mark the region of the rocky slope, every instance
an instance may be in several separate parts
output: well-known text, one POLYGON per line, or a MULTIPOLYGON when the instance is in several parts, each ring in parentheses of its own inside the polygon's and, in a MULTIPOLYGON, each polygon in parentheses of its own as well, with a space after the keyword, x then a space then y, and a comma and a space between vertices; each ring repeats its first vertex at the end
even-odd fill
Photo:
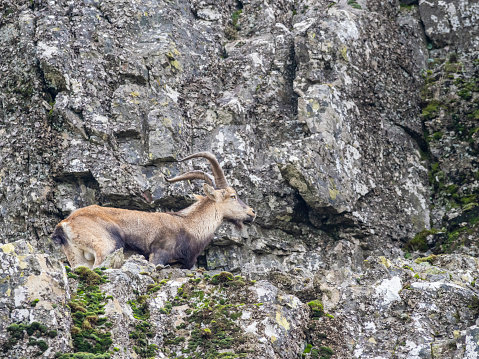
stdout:
POLYGON ((25 357, 37 352, 46 357, 84 350, 120 357, 196 357, 246 357, 429 358, 477 357, 477 300, 475 287, 479 208, 479 138, 478 27, 479 7, 475 1, 371 1, 367 0, 255 1, 130 1, 4 0, 0 5, 0 102, 0 218, 2 317, 0 340, 4 357, 25 357), (104 269, 97 284, 82 282, 81 273, 64 273, 60 251, 49 239, 55 225, 74 209, 92 204, 151 211, 179 210, 192 202, 190 193, 201 193, 200 183, 168 184, 164 178, 193 168, 209 170, 204 160, 180 163, 175 160, 200 150, 214 151, 239 195, 258 212, 258 221, 241 232, 225 224, 197 263, 207 272, 156 271, 138 258, 130 260, 120 269, 104 269), (83 285, 99 302, 83 313, 76 292, 83 285), (85 330, 99 338, 87 338, 92 348, 76 341, 85 330), (212 277, 224 270, 233 275, 213 284, 212 277), (220 328, 211 321, 227 323, 220 328))

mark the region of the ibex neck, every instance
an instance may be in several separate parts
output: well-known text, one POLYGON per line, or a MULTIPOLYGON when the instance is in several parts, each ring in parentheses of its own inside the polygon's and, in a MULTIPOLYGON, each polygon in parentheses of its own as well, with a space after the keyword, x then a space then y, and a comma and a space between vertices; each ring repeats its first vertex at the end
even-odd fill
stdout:
POLYGON ((203 241, 211 240, 215 231, 223 221, 223 214, 217 209, 216 203, 206 198, 204 198, 187 208, 178 212, 178 214, 182 216, 186 223, 187 230, 200 240, 203 241))

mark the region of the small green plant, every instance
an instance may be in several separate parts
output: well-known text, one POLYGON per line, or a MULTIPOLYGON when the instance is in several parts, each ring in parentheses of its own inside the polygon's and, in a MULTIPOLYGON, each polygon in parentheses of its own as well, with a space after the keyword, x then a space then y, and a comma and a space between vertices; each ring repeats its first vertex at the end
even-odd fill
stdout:
POLYGON ((334 353, 333 350, 328 347, 322 346, 318 349, 314 348, 310 351, 311 355, 310 357, 313 359, 330 359, 334 353))
POLYGON ((430 101, 427 106, 423 109, 422 114, 423 119, 427 121, 437 116, 437 113, 439 109, 440 103, 437 101, 430 101))
POLYGON ((358 4, 356 0, 348 0, 347 4, 356 9, 362 9, 362 7, 358 4))
POLYGON ((70 353, 60 354, 59 358, 65 359, 72 358, 80 358, 82 353, 90 353, 98 358, 109 358, 108 350, 112 343, 111 334, 103 325, 108 319, 101 316, 105 314, 104 307, 106 303, 106 295, 100 290, 99 285, 108 281, 100 268, 93 270, 86 267, 77 267, 73 273, 67 268, 69 276, 74 274, 79 283, 78 284, 77 291, 72 297, 68 305, 72 313, 73 325, 71 332, 73 343, 74 353, 70 353))
POLYGON ((427 239, 428 235, 437 234, 439 230, 433 229, 430 230, 424 230, 416 234, 415 237, 406 243, 403 249, 408 252, 413 251, 417 251, 426 252, 429 248, 428 244, 427 243, 427 239))
POLYGON ((476 317, 479 313, 479 299, 477 296, 473 295, 471 299, 471 304, 467 307, 470 308, 473 312, 476 317))
POLYGON ((239 27, 238 23, 240 15, 242 14, 242 10, 238 10, 238 11, 233 12, 232 17, 232 23, 235 28, 237 28, 239 27))
POLYGON ((212 277, 211 278, 210 283, 215 284, 225 283, 226 282, 235 280, 233 274, 229 272, 224 271, 217 274, 212 277))
POLYGON ((465 100, 469 100, 472 96, 472 92, 467 89, 463 89, 458 92, 458 96, 465 100))
POLYGON ((324 308, 322 303, 318 300, 314 300, 310 302, 309 301, 308 305, 311 309, 313 314, 313 317, 321 317, 324 313, 324 308))
POLYGON ((442 140, 443 134, 443 133, 439 131, 439 132, 434 133, 432 137, 434 139, 432 140, 439 141, 441 138, 442 140))
POLYGON ((417 258, 415 261, 415 263, 419 264, 425 262, 427 262, 431 264, 431 265, 437 260, 437 256, 433 254, 431 254, 431 255, 427 257, 417 258))
POLYGON ((462 208, 464 212, 465 212, 469 211, 478 206, 478 203, 474 202, 470 202, 470 203, 465 204, 462 208))
POLYGON ((46 341, 38 338, 46 337, 45 339, 49 338, 53 338, 57 336, 57 330, 50 330, 44 325, 38 322, 32 322, 31 324, 17 323, 12 324, 7 327, 7 332, 10 336, 8 340, 2 345, 2 351, 6 353, 14 347, 19 341, 24 339, 26 334, 28 337, 28 345, 31 346, 37 345, 38 350, 34 356, 40 356, 48 349, 48 345, 46 341))
POLYGON ((305 354, 309 354, 310 353, 313 346, 311 344, 307 344, 303 352, 303 353, 302 357, 305 358, 305 354))

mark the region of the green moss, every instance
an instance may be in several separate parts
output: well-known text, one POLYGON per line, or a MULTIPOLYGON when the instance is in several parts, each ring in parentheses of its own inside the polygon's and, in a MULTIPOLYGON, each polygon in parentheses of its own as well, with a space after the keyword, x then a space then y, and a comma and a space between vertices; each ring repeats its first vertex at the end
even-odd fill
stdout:
POLYGON ((432 230, 426 230, 422 231, 415 235, 415 237, 406 243, 403 249, 406 251, 419 251, 423 252, 428 251, 429 247, 427 243, 427 236, 438 233, 439 232, 435 229, 430 229, 432 230))
POLYGON ((111 334, 98 326, 106 322, 106 318, 99 316, 104 314, 104 307, 106 303, 106 298, 103 292, 99 289, 99 284, 106 283, 107 279, 100 268, 93 270, 86 267, 79 267, 74 270, 79 282, 76 294, 73 295, 71 300, 68 304, 72 314, 73 324, 71 331, 74 349, 74 353, 60 355, 70 359, 69 355, 87 353, 103 357, 108 354, 107 352, 112 343, 111 334))
POLYGON ((185 341, 185 337, 177 337, 171 340, 169 339, 165 340, 164 344, 167 345, 177 345, 185 341))
POLYGON ((419 264, 424 262, 428 262, 428 263, 432 264, 437 260, 437 256, 433 254, 427 257, 417 258, 415 261, 415 263, 419 264))
POLYGON ((111 358, 111 357, 110 353, 98 354, 86 353, 80 352, 82 353, 65 353, 67 354, 57 353, 55 354, 55 358, 60 359, 107 359, 111 358))
POLYGON ((445 188, 445 192, 451 195, 456 194, 459 188, 459 186, 454 184, 453 185, 449 185, 446 187, 445 188))
POLYGON ((218 277, 218 281, 221 282, 225 282, 232 281, 234 278, 232 273, 224 271, 223 271, 219 273, 218 277))
POLYGON ((232 320, 236 320, 240 317, 242 316, 242 312, 241 311, 236 313, 232 313, 231 312, 230 317, 232 320))
POLYGON ((334 353, 329 347, 322 346, 318 349, 312 349, 311 352, 311 358, 314 359, 330 359, 334 353))
MULTIPOLYGON (((197 290, 197 285, 193 282, 184 283, 178 290, 178 297, 170 304, 174 306, 183 303, 192 307, 184 310, 188 317, 183 320, 186 320, 174 329, 182 333, 187 332, 191 335, 186 338, 174 330, 166 332, 164 338, 165 348, 162 349, 165 354, 179 352, 188 354, 188 358, 200 359, 205 358, 213 359, 220 358, 237 358, 244 357, 248 354, 242 351, 243 345, 246 341, 246 337, 235 322, 243 313, 239 309, 243 304, 239 297, 231 303, 227 303, 223 294, 227 286, 236 285, 240 282, 246 282, 241 276, 234 277, 231 273, 223 272, 210 279, 210 283, 215 285, 201 290, 197 290)), ((207 281, 209 276, 203 276, 207 281)))
POLYGON ((478 203, 474 202, 470 202, 472 203, 465 204, 462 208, 464 212, 465 212, 469 211, 478 206, 478 203))
POLYGON ((36 341, 35 345, 36 344, 39 348, 42 353, 48 349, 48 345, 45 341, 41 340, 37 341, 36 341))
POLYGON ((400 5, 400 9, 403 10, 411 10, 415 8, 416 7, 418 6, 416 5, 408 5, 401 3, 400 5))
POLYGON ((423 119, 427 121, 435 117, 436 117, 437 113, 439 110, 440 102, 433 100, 434 101, 430 101, 427 106, 423 109, 422 114, 423 119))
POLYGON ((102 281, 102 277, 96 272, 86 267, 82 266, 75 268, 75 273, 79 276, 80 280, 81 281, 88 286, 91 286, 98 285, 103 282, 102 281))
POLYGON ((234 11, 231 17, 232 23, 235 28, 238 28, 238 23, 240 15, 242 14, 242 10, 234 11))
POLYGON ((314 300, 310 302, 309 301, 308 305, 311 309, 313 314, 313 317, 319 317, 323 315, 324 313, 324 308, 322 303, 318 300, 314 300))
POLYGON ((35 299, 29 304, 33 307, 37 306, 36 305, 39 301, 39 299, 35 299))
POLYGON ((362 9, 362 7, 358 4, 356 0, 348 0, 347 4, 356 9, 362 9))
POLYGON ((473 295, 471 299, 471 304, 467 307, 471 309, 475 313, 476 317, 478 313, 479 315, 479 298, 477 296, 473 295))
POLYGON ((465 100, 469 100, 472 96, 472 92, 467 89, 463 89, 458 92, 458 96, 465 100))
POLYGON ((147 287, 147 292, 150 293, 154 293, 161 289, 162 286, 168 282, 169 281, 165 279, 158 283, 150 284, 147 287))
POLYGON ((54 330, 50 330, 44 325, 38 322, 32 322, 31 324, 17 323, 12 324, 7 327, 7 332, 9 336, 8 340, 2 345, 2 351, 6 353, 10 350, 21 340, 25 339, 25 331, 28 338, 28 346, 37 346, 38 350, 35 354, 35 356, 39 356, 48 349, 48 345, 45 340, 37 339, 43 337, 48 338, 46 337, 54 338, 58 333, 54 330))
POLYGON ((463 70, 463 65, 462 63, 450 62, 446 62, 444 65, 444 69, 446 73, 455 73, 462 72, 463 70))
MULTIPOLYGON (((154 337, 154 334, 151 329, 151 325, 148 321, 150 314, 147 300, 149 295, 140 295, 137 299, 128 301, 131 307, 135 317, 138 321, 133 330, 129 333, 129 337, 134 340, 135 344, 134 350, 140 358, 144 358, 155 357, 158 347, 154 344, 150 344, 148 338, 154 337)), ((150 287, 151 289, 155 287, 150 287)))
POLYGON ((52 107, 51 108, 49 111, 48 116, 49 120, 52 120, 53 118, 53 112, 54 110, 55 102, 51 102, 48 104, 52 107))
POLYGON ((461 232, 465 231, 468 229, 466 227, 462 227, 448 233, 447 236, 447 243, 443 245, 443 250, 448 251, 449 249, 454 243, 458 238, 460 236, 461 232))
POLYGON ((303 352, 303 354, 308 354, 310 353, 313 346, 311 344, 307 344, 303 352))
POLYGON ((465 205, 467 204, 474 203, 478 200, 479 200, 479 196, 477 194, 473 194, 475 195, 465 196, 460 198, 461 203, 465 205))
POLYGON ((229 272, 223 271, 218 274, 214 275, 210 280, 210 284, 211 283, 216 285, 221 283, 225 283, 229 281, 233 281, 234 279, 234 278, 233 274, 229 272))
POLYGON ((432 137, 433 140, 438 141, 443 137, 443 133, 439 131, 439 132, 434 133, 432 137))
POLYGON ((149 319, 149 312, 148 307, 146 301, 147 296, 142 295, 144 296, 139 296, 137 300, 131 300, 127 302, 131 307, 133 312, 134 319, 145 320, 149 319))

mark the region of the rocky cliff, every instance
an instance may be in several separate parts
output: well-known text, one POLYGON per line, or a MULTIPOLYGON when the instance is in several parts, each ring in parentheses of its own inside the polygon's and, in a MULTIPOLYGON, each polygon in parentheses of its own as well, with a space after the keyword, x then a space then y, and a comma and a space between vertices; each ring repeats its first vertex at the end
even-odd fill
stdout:
POLYGON ((479 5, 473 0, 429 1, 316 0, 244 1, 4 0, 0 5, 0 222, 1 263, 0 276, 0 357, 81 357, 80 351, 120 358, 138 357, 365 358, 476 358, 479 354, 477 268, 479 207, 479 5), (168 184, 164 178, 192 169, 209 170, 206 161, 176 162, 187 154, 205 150, 215 153, 239 196, 256 210, 259 218, 241 232, 225 223, 197 262, 201 271, 156 270, 136 256, 114 269, 67 273, 63 266, 65 258, 49 238, 55 225, 75 209, 92 204, 148 211, 178 210, 192 203, 191 193, 201 193, 201 183, 168 184))

